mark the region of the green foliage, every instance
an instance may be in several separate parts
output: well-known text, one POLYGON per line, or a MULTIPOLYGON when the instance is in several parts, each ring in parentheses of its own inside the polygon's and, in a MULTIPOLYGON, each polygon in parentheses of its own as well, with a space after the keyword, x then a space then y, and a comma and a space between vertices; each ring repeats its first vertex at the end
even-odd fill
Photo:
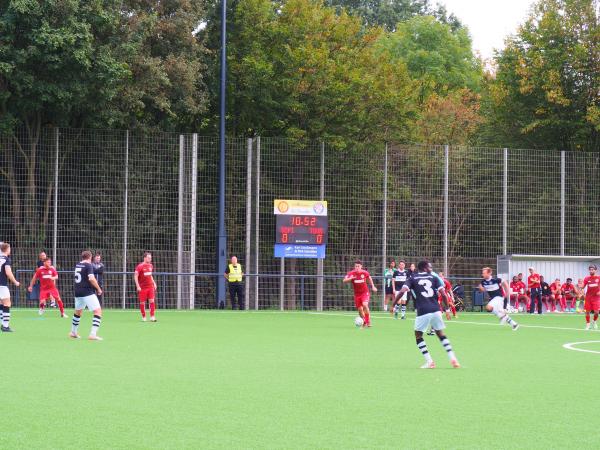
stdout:
POLYGON ((600 137, 598 115, 600 84, 600 31, 597 0, 541 0, 535 7, 531 15, 515 36, 508 39, 506 48, 498 55, 496 77, 488 82, 484 110, 489 123, 482 131, 482 138, 491 144, 555 149, 600 150, 600 137))

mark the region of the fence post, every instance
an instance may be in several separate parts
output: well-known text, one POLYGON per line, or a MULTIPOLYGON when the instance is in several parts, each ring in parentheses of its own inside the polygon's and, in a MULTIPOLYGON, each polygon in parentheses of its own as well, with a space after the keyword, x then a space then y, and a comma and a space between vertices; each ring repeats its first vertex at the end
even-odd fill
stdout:
POLYGON ((260 245, 260 237, 259 233, 260 229, 260 148, 261 150, 260 135, 256 139, 256 188, 255 233, 255 271, 256 275, 255 280, 255 309, 259 310, 259 275, 258 277, 259 269, 260 245))
MULTIPOLYGON (((383 195, 383 231, 382 254, 382 267, 381 274, 385 271, 386 267, 387 255, 387 218, 388 196, 388 143, 385 144, 384 165, 383 195)), ((383 306, 385 309, 385 281, 386 283, 385 276, 382 283, 382 296, 383 306)))
POLYGON ((449 206, 449 145, 445 145, 445 163, 444 186, 444 273, 447 278, 449 276, 448 265, 448 238, 449 206))
POLYGON ((561 151, 561 193, 560 191, 561 199, 561 207, 560 230, 560 249, 561 255, 565 255, 565 211, 566 205, 565 200, 566 168, 565 151, 561 151))
MULTIPOLYGON (((179 177, 178 200, 178 225, 177 248, 177 273, 180 274, 183 272, 183 220, 184 198, 184 159, 185 139, 184 135, 179 135, 179 177)), ((183 284, 182 275, 177 275, 177 297, 176 301, 177 305, 177 309, 181 309, 182 305, 182 288, 183 284)))
MULTIPOLYGON (((190 235, 190 273, 195 274, 196 244, 197 197, 197 166, 198 144, 198 133, 193 133, 192 150, 191 199, 191 212, 190 235)), ((195 276, 190 274, 189 291, 189 309, 194 309, 195 299, 195 276)))
POLYGON ((123 241, 122 280, 122 309, 126 309, 127 287, 127 262, 128 240, 128 186, 129 178, 128 174, 129 156, 129 130, 126 130, 125 139, 125 154, 124 199, 124 213, 123 236, 123 241))
MULTIPOLYGON (((247 171, 246 194, 246 228, 245 251, 245 256, 246 272, 250 274, 251 230, 251 222, 252 210, 251 206, 252 198, 251 191, 252 183, 251 185, 252 167, 252 154, 253 140, 248 137, 247 144, 247 171)), ((245 309, 250 310, 250 279, 247 279, 245 283, 245 309)))
POLYGON ((58 126, 55 130, 55 158, 54 191, 54 201, 53 224, 53 235, 52 254, 52 258, 55 264, 57 264, 57 249, 58 215, 58 192, 59 184, 58 186, 59 178, 59 130, 58 126))
POLYGON ((503 253, 505 256, 508 252, 508 186, 508 148, 504 148, 503 151, 503 217, 503 253))
POLYGON ((280 311, 284 311, 284 304, 285 282, 285 258, 281 257, 283 258, 280 258, 280 290, 279 294, 280 298, 280 311))
MULTIPOLYGON (((316 291, 316 307, 317 311, 323 311, 323 301, 324 281, 323 277, 324 271, 324 260, 319 258, 317 261, 317 270, 316 291)), ((320 200, 324 201, 325 186, 324 182, 325 178, 325 144, 322 140, 320 148, 320 200)))

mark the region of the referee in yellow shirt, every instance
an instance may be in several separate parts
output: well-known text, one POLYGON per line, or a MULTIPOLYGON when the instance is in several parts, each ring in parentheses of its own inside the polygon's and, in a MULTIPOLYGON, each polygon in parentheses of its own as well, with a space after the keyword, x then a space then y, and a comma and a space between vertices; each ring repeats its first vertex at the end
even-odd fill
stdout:
POLYGON ((232 256, 230 262, 227 267, 224 275, 228 282, 232 309, 235 309, 236 301, 236 296, 239 310, 245 310, 244 297, 243 275, 244 276, 241 264, 239 264, 236 256, 232 256))

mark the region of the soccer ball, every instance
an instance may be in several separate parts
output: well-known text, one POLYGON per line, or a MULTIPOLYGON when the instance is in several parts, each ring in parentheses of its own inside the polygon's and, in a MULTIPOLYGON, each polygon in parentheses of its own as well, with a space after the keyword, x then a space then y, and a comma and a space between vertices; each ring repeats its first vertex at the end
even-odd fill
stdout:
POLYGON ((356 327, 361 327, 363 324, 364 323, 362 318, 359 316, 358 316, 354 319, 354 323, 356 327))

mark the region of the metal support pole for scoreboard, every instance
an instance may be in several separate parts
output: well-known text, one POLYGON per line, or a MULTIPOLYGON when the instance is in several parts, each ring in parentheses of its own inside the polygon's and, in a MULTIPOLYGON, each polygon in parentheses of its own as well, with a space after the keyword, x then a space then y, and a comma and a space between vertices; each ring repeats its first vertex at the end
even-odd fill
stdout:
MULTIPOLYGON (((317 261, 317 269, 316 292, 316 303, 317 311, 323 311, 323 303, 324 281, 323 277, 324 271, 324 260, 320 258, 317 261)), ((321 141, 320 169, 320 200, 324 202, 325 188, 325 143, 321 141)))
POLYGON ((59 128, 55 128, 55 152, 54 195, 54 206, 53 229, 52 259, 55 265, 57 264, 57 243, 58 221, 58 191, 59 169, 59 128))
MULTIPOLYGON (((247 141, 247 171, 246 194, 246 228, 245 251, 245 259, 244 264, 246 264, 246 269, 247 273, 250 273, 251 231, 251 225, 252 211, 251 207, 252 199, 251 191, 252 161, 252 153, 253 141, 250 137, 247 141)), ((248 279, 245 283, 245 309, 248 310, 250 301, 250 280, 248 279)))
MULTIPOLYGON (((177 270, 178 274, 183 273, 183 221, 184 199, 184 159, 185 139, 184 135, 179 135, 179 183, 178 206, 178 226, 177 249, 177 270)), ((181 275, 177 275, 177 296, 176 300, 177 304, 177 309, 181 309, 182 305, 182 290, 183 280, 181 275)))
POLYGON ((284 304, 285 282, 285 258, 281 257, 283 258, 280 258, 280 290, 279 294, 280 306, 280 311, 284 311, 284 304))
POLYGON ((503 170, 503 253, 505 256, 508 252, 508 148, 503 148, 503 157, 504 161, 503 170))
MULTIPOLYGON (((386 142, 385 146, 384 163, 384 171, 383 194, 383 218, 382 225, 383 229, 382 248, 382 267, 381 274, 385 271, 386 267, 387 255, 387 224, 388 190, 388 145, 386 142)), ((382 283, 382 301, 385 306, 385 278, 382 283)))
POLYGON ((260 146, 260 135, 256 139, 256 198, 255 221, 255 271, 256 275, 255 280, 255 310, 259 309, 259 262, 260 252, 260 236, 259 232, 260 224, 260 146))
POLYGON ((560 230, 560 247, 561 255, 565 255, 565 211, 566 205, 565 200, 566 166, 565 155, 566 157, 565 151, 561 151, 561 207, 560 230))
POLYGON ((122 308, 126 309, 127 287, 127 263, 128 241, 128 192, 129 176, 128 172, 129 160, 129 130, 127 130, 125 137, 125 151, 124 196, 124 212, 123 235, 123 248, 122 271, 123 272, 122 279, 122 308))
POLYGON ((448 238, 449 206, 449 147, 447 144, 445 147, 445 164, 444 187, 444 273, 447 278, 449 276, 448 265, 448 238))
MULTIPOLYGON (((197 164, 198 142, 198 135, 195 133, 193 134, 192 149, 191 200, 191 211, 190 234, 190 272, 191 274, 195 273, 196 245, 197 198, 197 164)), ((194 309, 195 301, 195 276, 190 274, 189 287, 189 309, 194 309)))

